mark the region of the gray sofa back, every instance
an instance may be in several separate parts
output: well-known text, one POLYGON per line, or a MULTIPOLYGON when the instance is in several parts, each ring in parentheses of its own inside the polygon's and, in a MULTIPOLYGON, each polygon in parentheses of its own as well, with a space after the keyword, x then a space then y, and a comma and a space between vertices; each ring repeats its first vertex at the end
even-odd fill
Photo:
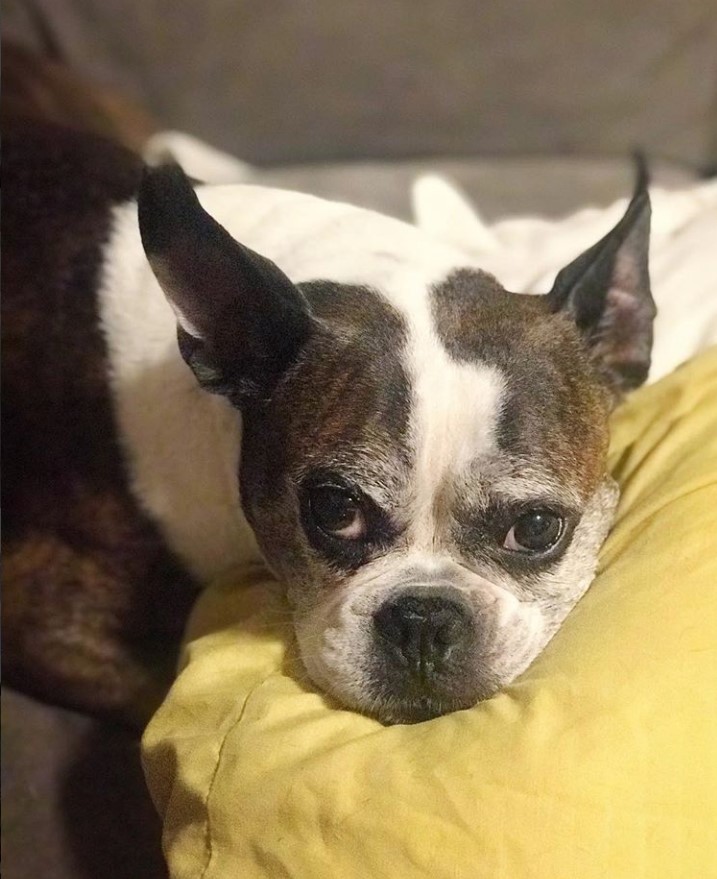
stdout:
POLYGON ((395 0, 38 0, 5 0, 3 29, 33 46, 51 47, 59 57, 99 80, 124 87, 168 125, 191 131, 255 163, 274 163, 436 155, 623 155, 638 144, 657 156, 702 166, 717 162, 717 0, 395 0))

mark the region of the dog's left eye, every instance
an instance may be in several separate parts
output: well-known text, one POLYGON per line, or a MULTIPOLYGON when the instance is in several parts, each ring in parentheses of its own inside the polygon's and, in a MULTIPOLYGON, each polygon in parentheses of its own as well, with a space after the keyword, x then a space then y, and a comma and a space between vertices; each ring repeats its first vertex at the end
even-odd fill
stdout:
POLYGON ((504 539, 503 548, 514 552, 529 553, 536 553, 545 552, 557 544, 564 532, 564 520, 554 512, 544 509, 534 509, 521 514, 515 521, 504 539))
POLYGON ((309 498, 311 514, 317 526, 325 533, 331 536, 345 540, 358 540, 365 536, 366 530, 366 523, 364 515, 358 503, 349 492, 336 486, 324 485, 312 488, 309 498))

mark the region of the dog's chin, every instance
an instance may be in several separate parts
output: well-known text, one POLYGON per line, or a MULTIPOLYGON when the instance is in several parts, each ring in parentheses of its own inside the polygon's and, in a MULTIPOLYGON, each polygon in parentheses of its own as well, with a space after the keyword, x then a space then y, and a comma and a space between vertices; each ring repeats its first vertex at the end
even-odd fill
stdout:
POLYGON ((345 690, 309 674, 316 686, 323 691, 335 707, 348 709, 372 718, 385 725, 414 724, 426 721, 458 711, 468 709, 493 695, 498 688, 486 689, 470 695, 436 694, 402 693, 393 693, 382 687, 370 693, 361 687, 359 692, 352 689, 345 690))
POLYGON ((438 717, 474 707, 478 703, 488 698, 496 692, 497 687, 491 688, 486 687, 472 693, 459 695, 417 694, 399 696, 388 693, 383 693, 374 697, 370 705, 359 708, 364 713, 374 717, 385 725, 414 724, 434 719, 438 717))
POLYGON ((385 725, 414 724, 426 721, 464 709, 472 707, 475 702, 457 703, 453 701, 446 701, 425 697, 425 698, 408 701, 393 701, 374 705, 369 713, 385 725))
POLYGON ((459 711, 469 709, 491 697, 501 689, 501 683, 498 679, 474 681, 469 685, 446 687, 442 692, 437 688, 431 692, 428 688, 407 685, 394 690, 384 681, 378 682, 374 676, 370 683, 353 676, 348 686, 343 686, 330 676, 314 667, 310 669, 303 665, 314 685, 324 692, 331 702, 338 708, 348 709, 377 720, 385 725, 414 724, 430 720, 459 711))

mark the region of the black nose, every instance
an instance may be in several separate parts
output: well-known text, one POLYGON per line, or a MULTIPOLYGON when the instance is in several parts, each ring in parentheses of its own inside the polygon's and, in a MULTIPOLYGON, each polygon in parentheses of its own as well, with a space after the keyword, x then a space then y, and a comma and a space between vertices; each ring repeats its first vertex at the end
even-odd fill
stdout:
POLYGON ((468 640, 471 629, 471 620, 468 610, 456 601, 440 597, 423 597, 408 595, 382 605, 374 616, 374 624, 378 634, 388 647, 391 654, 403 665, 407 665, 413 673, 423 678, 428 674, 439 670, 454 649, 468 640))

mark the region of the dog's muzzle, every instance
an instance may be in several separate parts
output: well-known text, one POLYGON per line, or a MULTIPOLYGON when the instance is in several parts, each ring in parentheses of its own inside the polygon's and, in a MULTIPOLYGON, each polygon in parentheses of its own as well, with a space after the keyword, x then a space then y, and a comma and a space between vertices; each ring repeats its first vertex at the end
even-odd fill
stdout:
POLYGON ((409 589, 386 600, 373 614, 373 649, 372 678, 380 701, 394 706, 396 719, 407 721, 423 720, 451 710, 473 704, 475 700, 475 658, 479 638, 474 612, 456 589, 424 592, 409 589))

